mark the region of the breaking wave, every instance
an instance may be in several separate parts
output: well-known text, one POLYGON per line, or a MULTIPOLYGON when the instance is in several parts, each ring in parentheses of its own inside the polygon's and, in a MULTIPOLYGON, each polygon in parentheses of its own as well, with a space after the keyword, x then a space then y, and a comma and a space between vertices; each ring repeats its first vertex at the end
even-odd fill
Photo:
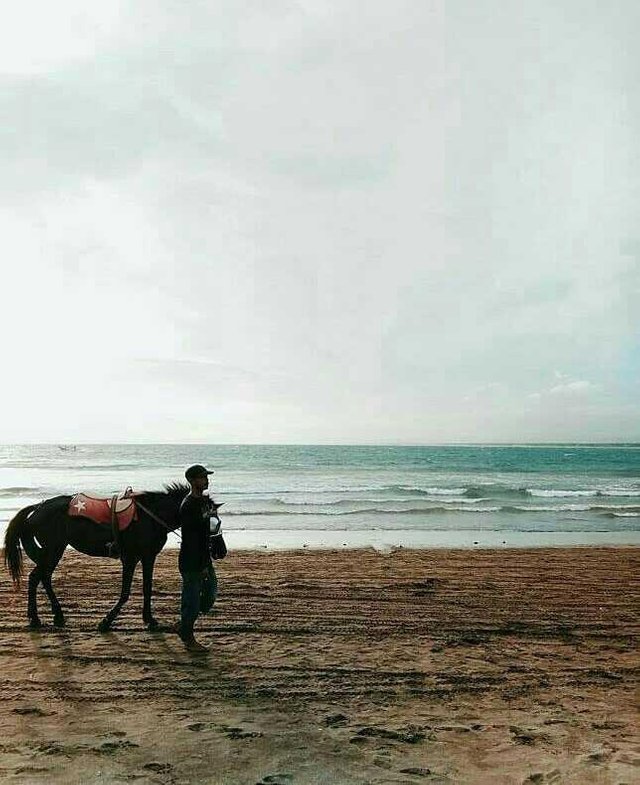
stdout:
POLYGON ((348 502, 349 509, 341 509, 336 505, 298 505, 299 509, 286 509, 285 504, 282 509, 265 508, 261 509, 229 509, 223 512, 223 517, 246 516, 345 516, 366 514, 395 515, 423 515, 444 514, 453 512, 482 514, 487 513, 551 513, 574 512, 593 512, 633 517, 640 512, 640 505, 596 505, 568 504, 551 506, 533 505, 472 506, 469 502, 460 506, 453 504, 444 504, 421 507, 354 507, 353 502, 348 502))
POLYGON ((402 509, 372 507, 346 510, 227 510, 222 517, 245 516, 298 516, 302 515, 325 516, 343 516, 365 514, 385 514, 406 515, 443 513, 452 512, 472 512, 476 513, 499 512, 501 507, 437 506, 439 507, 408 508, 402 509))
POLYGON ((47 490, 41 487, 21 486, 10 487, 0 488, 0 497, 23 496, 39 496, 47 492, 47 490))
POLYGON ((433 496, 463 495, 466 490, 464 487, 452 488, 430 487, 425 487, 410 485, 394 485, 385 487, 391 490, 433 496))

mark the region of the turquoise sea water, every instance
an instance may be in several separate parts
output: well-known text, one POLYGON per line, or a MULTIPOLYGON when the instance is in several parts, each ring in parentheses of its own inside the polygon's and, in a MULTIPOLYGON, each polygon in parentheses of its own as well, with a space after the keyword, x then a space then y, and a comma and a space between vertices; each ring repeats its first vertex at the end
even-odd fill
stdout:
POLYGON ((51 496, 83 490, 107 494, 130 485, 139 490, 160 488, 163 483, 182 479, 185 467, 198 461, 215 469, 211 494, 226 505, 221 510, 229 547, 306 547, 371 545, 384 549, 393 546, 462 546, 466 547, 583 544, 640 544, 640 445, 432 446, 105 445, 0 446, 0 534, 18 508, 51 496))

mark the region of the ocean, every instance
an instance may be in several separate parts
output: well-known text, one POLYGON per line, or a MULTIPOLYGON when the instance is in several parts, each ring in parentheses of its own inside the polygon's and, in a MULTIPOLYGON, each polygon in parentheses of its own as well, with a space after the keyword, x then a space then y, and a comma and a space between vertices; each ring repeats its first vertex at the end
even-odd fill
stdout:
MULTIPOLYGON (((55 495, 86 491, 107 494, 132 486, 136 490, 159 490, 164 483, 182 480, 185 467, 198 462, 214 469, 210 495, 223 505, 221 515, 229 548, 271 548, 374 547, 384 551, 396 547, 507 547, 640 544, 640 445, 566 445, 344 446, 202 445, 11 445, 0 446, 0 533, 3 537, 8 522, 19 508, 55 495)), ((178 544, 174 536, 167 547, 178 544)))

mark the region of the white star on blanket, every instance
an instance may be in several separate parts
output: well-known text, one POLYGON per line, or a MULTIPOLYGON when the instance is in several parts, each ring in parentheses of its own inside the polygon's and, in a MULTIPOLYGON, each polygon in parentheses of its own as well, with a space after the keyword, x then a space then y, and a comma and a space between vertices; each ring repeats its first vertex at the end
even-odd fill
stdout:
POLYGON ((75 506, 78 512, 80 512, 86 508, 86 504, 83 501, 79 500, 75 503, 74 507, 75 506))

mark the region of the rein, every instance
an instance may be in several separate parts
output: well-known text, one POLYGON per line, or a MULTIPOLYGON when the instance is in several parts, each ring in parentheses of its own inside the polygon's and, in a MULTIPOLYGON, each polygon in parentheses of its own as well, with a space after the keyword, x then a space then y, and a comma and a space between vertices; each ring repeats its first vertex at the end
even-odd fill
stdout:
POLYGON ((164 528, 168 532, 175 532, 177 536, 181 538, 180 532, 176 529, 172 529, 158 516, 139 502, 139 500, 136 500, 136 505, 144 512, 164 528))

